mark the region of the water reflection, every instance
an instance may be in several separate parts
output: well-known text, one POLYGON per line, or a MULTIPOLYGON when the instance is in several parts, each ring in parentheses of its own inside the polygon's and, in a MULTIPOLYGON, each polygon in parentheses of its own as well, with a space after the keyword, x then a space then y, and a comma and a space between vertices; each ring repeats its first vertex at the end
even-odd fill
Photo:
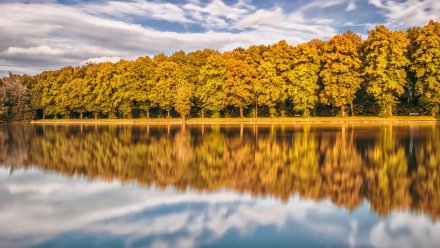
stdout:
POLYGON ((101 245, 125 246, 164 245, 171 247, 250 245, 262 246, 275 242, 280 246, 287 246, 294 241, 301 246, 431 246, 440 244, 440 196, 440 125, 363 127, 359 126, 318 127, 314 126, 273 126, 199 127, 83 126, 39 126, 13 125, 0 128, 0 176, 1 222, 14 221, 16 225, 0 228, 0 240, 15 245, 26 235, 28 243, 19 246, 58 246, 61 242, 78 241, 101 245))

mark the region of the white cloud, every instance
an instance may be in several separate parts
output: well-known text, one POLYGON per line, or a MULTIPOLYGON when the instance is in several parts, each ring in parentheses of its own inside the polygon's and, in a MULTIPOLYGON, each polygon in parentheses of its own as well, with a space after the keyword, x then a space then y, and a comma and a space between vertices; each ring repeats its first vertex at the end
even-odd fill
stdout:
POLYGON ((346 9, 344 10, 348 11, 352 11, 356 9, 357 7, 355 2, 354 1, 350 1, 347 5, 346 9))
MULTIPOLYGON (((189 51, 207 48, 222 50, 232 49, 238 46, 246 47, 253 44, 270 44, 286 38, 291 43, 303 42, 315 38, 328 38, 336 32, 331 21, 321 18, 306 18, 300 10, 288 12, 278 7, 267 9, 258 9, 250 1, 240 0, 235 4, 229 5, 219 0, 213 0, 207 3, 197 0, 193 0, 181 5, 159 1, 143 1, 138 0, 129 2, 115 1, 100 1, 96 3, 84 3, 69 5, 62 5, 51 2, 31 3, 1 3, 2 14, 0 18, 0 43, 1 59, 6 62, 0 65, 0 70, 15 69, 31 72, 57 68, 67 65, 75 65, 89 61, 100 61, 100 59, 114 58, 133 59, 139 56, 152 55, 160 52, 171 53, 177 50, 189 51), (197 25, 203 27, 206 31, 196 33, 163 31, 148 27, 148 20, 159 20, 186 25, 197 25), (136 24, 135 18, 145 20, 143 25, 136 24)), ((331 6, 337 2, 332 1, 324 6, 331 6)))
POLYGON ((422 1, 418 0, 396 1, 386 0, 387 1, 377 0, 369 0, 370 4, 382 10, 384 14, 387 19, 387 25, 397 28, 405 27, 418 26, 422 26, 427 24, 430 19, 439 20, 440 6, 440 1, 436 0, 426 0, 422 1))
POLYGON ((419 215, 419 216, 406 212, 405 213, 393 214, 385 220, 380 221, 371 229, 370 238, 372 246, 377 247, 400 247, 404 248, 417 247, 438 247, 440 243, 440 222, 434 222, 425 216, 419 215))
POLYGON ((59 49, 55 49, 50 47, 46 45, 40 45, 42 46, 30 47, 26 48, 20 47, 9 47, 5 52, 6 54, 11 55, 47 55, 51 56, 56 55, 62 55, 63 51, 59 49))
POLYGON ((80 62, 81 65, 89 63, 94 63, 109 62, 113 62, 113 63, 117 62, 122 59, 121 58, 116 56, 111 57, 107 57, 106 56, 102 57, 97 57, 88 59, 80 62))
MULTIPOLYGON (((343 12, 348 11, 358 11, 357 2, 353 0, 331 0, 327 1, 317 0, 301 2, 288 10, 282 5, 276 3, 269 7, 262 8, 247 0, 240 0, 234 4, 227 4, 220 0, 203 1, 199 0, 189 0, 184 3, 173 3, 159 0, 155 1, 133 0, 135 1, 114 1, 80 2, 70 5, 57 4, 53 1, 42 1, 38 3, 1 3, 2 15, 0 15, 0 74, 10 70, 24 72, 36 72, 47 69, 54 69, 67 65, 76 65, 90 61, 98 62, 106 60, 133 59, 139 56, 152 55, 161 52, 169 54, 177 50, 191 51, 199 49, 210 48, 222 51, 240 46, 245 47, 255 44, 271 44, 285 38, 289 43, 301 43, 315 38, 327 39, 336 34, 340 25, 351 22, 353 27, 364 25, 353 20, 342 20, 326 15, 327 8, 338 9, 343 12), (171 25, 180 25, 182 32, 164 31, 151 28, 148 24, 155 19, 171 25), (184 29, 195 26, 204 31, 185 33, 184 29)), ((371 4, 383 12, 389 23, 395 27, 407 25, 424 25, 430 17, 435 19, 440 11, 440 1, 430 0, 423 1, 409 0, 405 2, 369 0, 371 4)))
POLYGON ((142 1, 139 0, 135 1, 130 1, 126 2, 118 1, 112 1, 101 3, 89 3, 81 6, 82 10, 89 13, 94 14, 105 16, 113 16, 121 18, 131 19, 133 17, 147 18, 152 19, 170 21, 168 22, 186 23, 190 23, 193 21, 186 17, 184 12, 182 8, 175 4, 163 2, 147 1, 142 1))

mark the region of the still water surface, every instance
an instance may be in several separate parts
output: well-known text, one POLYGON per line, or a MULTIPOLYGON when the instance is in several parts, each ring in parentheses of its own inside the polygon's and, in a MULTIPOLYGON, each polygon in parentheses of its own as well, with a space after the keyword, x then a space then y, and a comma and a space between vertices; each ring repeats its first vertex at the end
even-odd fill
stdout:
POLYGON ((440 125, 328 126, 185 126, 49 126, 10 125, 0 127, 0 247, 7 247, 440 247, 440 125))

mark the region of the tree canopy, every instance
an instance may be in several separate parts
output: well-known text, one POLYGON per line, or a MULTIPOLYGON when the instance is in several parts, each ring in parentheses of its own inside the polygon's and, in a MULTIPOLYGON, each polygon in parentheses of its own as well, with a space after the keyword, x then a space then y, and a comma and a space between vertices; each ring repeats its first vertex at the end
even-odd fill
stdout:
POLYGON ((207 49, 190 52, 178 51, 170 55, 161 53, 151 57, 145 56, 132 60, 121 60, 115 63, 107 62, 64 67, 57 70, 42 72, 36 75, 10 75, 3 78, 0 84, 0 121, 10 121, 40 118, 125 118, 174 116, 189 117, 199 116, 222 117, 291 116, 299 114, 303 116, 342 116, 360 114, 378 114, 384 117, 394 115, 408 115, 410 111, 436 116, 440 114, 440 22, 430 21, 427 25, 403 31, 391 31, 381 24, 370 31, 366 40, 349 30, 326 41, 314 40, 305 43, 293 45, 284 40, 270 45, 255 45, 223 52, 207 49))

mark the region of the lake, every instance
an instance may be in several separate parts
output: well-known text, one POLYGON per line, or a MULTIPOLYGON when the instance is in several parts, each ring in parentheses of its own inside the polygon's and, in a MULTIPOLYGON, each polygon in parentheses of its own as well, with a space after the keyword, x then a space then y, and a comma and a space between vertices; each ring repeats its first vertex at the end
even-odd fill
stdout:
POLYGON ((440 247, 440 125, 431 124, 358 126, 354 125, 308 125, 162 126, 100 125, 16 125, 0 125, 0 247, 7 247, 440 247))

